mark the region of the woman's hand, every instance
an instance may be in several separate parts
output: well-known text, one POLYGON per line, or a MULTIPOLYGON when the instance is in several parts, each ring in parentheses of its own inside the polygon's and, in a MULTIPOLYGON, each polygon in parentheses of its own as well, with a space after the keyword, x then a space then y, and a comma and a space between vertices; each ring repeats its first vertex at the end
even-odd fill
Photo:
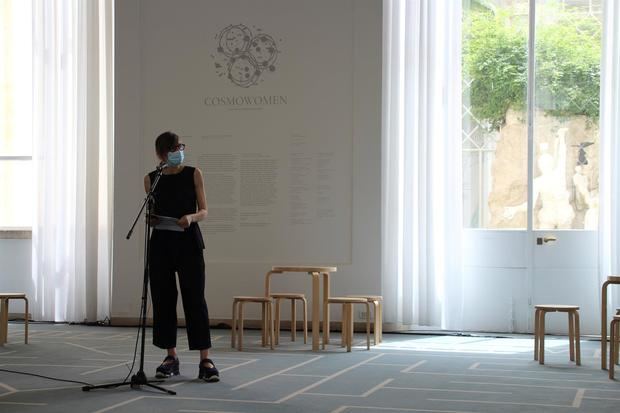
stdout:
POLYGON ((192 215, 190 214, 186 215, 185 215, 178 220, 177 223, 180 227, 184 228, 184 229, 189 227, 192 222, 192 215))

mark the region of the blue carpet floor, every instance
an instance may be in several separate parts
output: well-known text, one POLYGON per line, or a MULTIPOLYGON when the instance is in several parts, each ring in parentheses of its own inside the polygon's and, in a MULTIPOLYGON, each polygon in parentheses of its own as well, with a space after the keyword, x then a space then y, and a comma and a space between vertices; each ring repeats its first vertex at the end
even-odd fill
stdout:
MULTIPOLYGON (((383 343, 366 351, 364 335, 356 335, 356 347, 348 354, 335 343, 323 351, 313 352, 300 339, 293 344, 285 331, 275 351, 260 348, 260 332, 246 331, 245 341, 246 351, 240 352, 230 348, 230 330, 213 330, 214 349, 211 356, 220 370, 222 379, 220 383, 205 383, 197 380, 198 354, 188 350, 184 329, 179 329, 181 375, 168 380, 164 385, 176 391, 176 397, 146 388, 135 390, 128 387, 83 392, 79 384, 65 383, 0 371, 0 412, 202 412, 206 413, 261 412, 323 412, 327 413, 410 412, 617 412, 620 408, 620 382, 608 380, 607 372, 600 369, 600 342, 582 340, 582 367, 568 361, 568 340, 564 337, 546 337, 546 365, 532 361, 533 337, 525 335, 508 338, 385 334, 383 343)), ((9 328, 9 343, 0 349, 0 368, 20 371, 97 384, 120 381, 127 375, 133 354, 136 330, 132 328, 75 326, 58 324, 31 324, 30 345, 23 344, 23 323, 10 323, 9 328)), ((147 329, 146 374, 152 377, 164 353, 150 344, 151 331, 147 329)))

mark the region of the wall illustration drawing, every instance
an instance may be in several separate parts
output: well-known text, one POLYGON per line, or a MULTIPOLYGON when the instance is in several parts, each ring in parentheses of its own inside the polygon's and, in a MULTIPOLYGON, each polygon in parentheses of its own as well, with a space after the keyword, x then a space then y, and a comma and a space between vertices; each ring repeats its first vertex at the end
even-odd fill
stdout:
POLYGON ((272 36, 262 32, 262 29, 254 29, 258 34, 253 34, 252 30, 243 24, 230 25, 221 30, 216 36, 217 44, 217 53, 211 57, 215 60, 214 65, 218 76, 227 78, 234 84, 240 87, 247 88, 255 85, 264 80, 263 73, 276 71, 276 62, 280 53, 276 42, 272 36))

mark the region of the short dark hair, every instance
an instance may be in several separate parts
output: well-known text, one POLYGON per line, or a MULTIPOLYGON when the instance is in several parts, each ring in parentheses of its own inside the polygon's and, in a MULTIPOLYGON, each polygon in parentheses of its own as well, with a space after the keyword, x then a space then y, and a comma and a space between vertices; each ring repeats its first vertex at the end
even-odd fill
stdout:
POLYGON ((155 143, 155 148, 158 155, 162 156, 173 150, 177 146, 179 142, 179 136, 172 132, 168 131, 161 134, 156 138, 155 143))

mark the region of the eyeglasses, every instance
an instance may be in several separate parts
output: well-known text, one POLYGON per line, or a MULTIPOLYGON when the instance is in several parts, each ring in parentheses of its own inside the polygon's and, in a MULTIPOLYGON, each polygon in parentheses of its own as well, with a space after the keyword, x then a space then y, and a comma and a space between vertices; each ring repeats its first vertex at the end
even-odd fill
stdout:
POLYGON ((177 151, 184 150, 186 146, 185 144, 181 143, 178 144, 172 148, 171 152, 175 152, 177 151))

